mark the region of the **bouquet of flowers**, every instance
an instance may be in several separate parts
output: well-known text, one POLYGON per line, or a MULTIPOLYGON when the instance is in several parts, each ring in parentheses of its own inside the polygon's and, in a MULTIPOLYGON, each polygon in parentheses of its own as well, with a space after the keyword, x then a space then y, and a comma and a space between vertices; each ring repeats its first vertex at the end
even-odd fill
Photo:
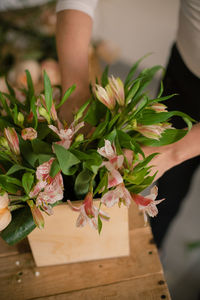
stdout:
POLYGON ((193 120, 184 113, 177 111, 168 112, 166 106, 161 102, 175 95, 162 97, 163 89, 162 83, 158 96, 154 99, 150 99, 145 89, 161 66, 156 66, 144 70, 136 77, 135 73, 141 59, 132 66, 123 84, 120 78, 109 77, 107 67, 102 76, 101 82, 91 86, 91 98, 75 113, 73 122, 69 125, 64 121, 60 121, 58 117, 58 111, 74 90, 74 85, 67 90, 60 102, 56 104, 53 98, 53 89, 47 73, 44 71, 44 92, 35 96, 33 83, 29 71, 26 71, 27 88, 22 90, 23 98, 18 98, 16 91, 7 83, 9 93, 0 93, 0 128, 1 132, 0 141, 0 228, 2 237, 8 244, 13 244, 19 241, 29 234, 37 225, 40 229, 44 226, 43 213, 52 214, 54 206, 66 201, 74 211, 78 211, 76 227, 83 226, 87 223, 100 232, 102 228, 102 221, 108 221, 109 217, 102 209, 103 205, 111 208, 114 204, 129 206, 133 200, 144 213, 145 217, 149 216, 154 217, 158 214, 157 205, 163 200, 156 200, 157 192, 156 186, 151 190, 151 194, 145 198, 140 193, 153 182, 156 174, 150 174, 151 168, 149 164, 157 152, 145 157, 141 147, 143 145, 160 146, 172 143, 183 137, 188 131, 173 128, 169 121, 172 116, 176 116, 184 118, 189 131, 193 120), (84 199, 79 207, 73 205, 73 200, 84 199), (88 133, 84 134, 85 124, 90 124, 90 129, 88 133), (95 198, 100 199, 100 206, 95 206, 95 198), (131 151, 131 157, 126 155, 127 149, 131 151))

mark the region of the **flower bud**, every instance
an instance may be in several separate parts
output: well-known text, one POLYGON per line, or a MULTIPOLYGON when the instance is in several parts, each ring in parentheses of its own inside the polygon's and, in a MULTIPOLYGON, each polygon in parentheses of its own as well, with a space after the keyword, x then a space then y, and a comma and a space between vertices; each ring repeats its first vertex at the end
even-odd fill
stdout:
POLYGON ((96 96, 100 102, 101 102, 111 110, 113 110, 116 104, 114 94, 110 86, 111 85, 108 85, 104 88, 101 86, 97 84, 96 83, 94 90, 96 96))
POLYGON ((39 109, 39 114, 47 120, 48 124, 52 123, 51 122, 50 117, 47 111, 44 107, 39 107, 38 111, 39 109))
POLYGON ((37 138, 37 132, 34 128, 30 127, 28 128, 24 128, 21 133, 22 138, 25 140, 32 140, 36 138, 37 138))
POLYGON ((79 142, 84 140, 84 135, 83 134, 79 134, 75 139, 75 142, 79 142))
POLYGON ((108 79, 109 81, 109 85, 115 96, 115 98, 120 106, 124 106, 125 102, 124 88, 124 84, 123 83, 119 77, 117 78, 116 78, 113 76, 108 79))
POLYGON ((20 111, 18 114, 17 120, 18 118, 18 122, 21 124, 19 125, 23 125, 24 120, 24 116, 20 111))
POLYGON ((0 146, 4 147, 5 149, 10 150, 8 143, 5 137, 0 137, 0 146))
POLYGON ((19 142, 17 134, 14 128, 10 127, 6 128, 4 128, 4 134, 6 138, 10 148, 13 153, 17 155, 21 155, 20 154, 19 142))

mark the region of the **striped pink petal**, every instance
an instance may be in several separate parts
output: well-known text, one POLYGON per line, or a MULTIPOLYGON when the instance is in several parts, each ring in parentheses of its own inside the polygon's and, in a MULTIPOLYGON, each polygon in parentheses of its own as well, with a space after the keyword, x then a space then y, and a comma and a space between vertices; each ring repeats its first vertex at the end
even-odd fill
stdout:
POLYGON ((19 140, 16 132, 14 128, 10 127, 8 127, 4 129, 4 133, 5 137, 7 140, 10 148, 12 152, 16 154, 16 155, 20 155, 19 140))

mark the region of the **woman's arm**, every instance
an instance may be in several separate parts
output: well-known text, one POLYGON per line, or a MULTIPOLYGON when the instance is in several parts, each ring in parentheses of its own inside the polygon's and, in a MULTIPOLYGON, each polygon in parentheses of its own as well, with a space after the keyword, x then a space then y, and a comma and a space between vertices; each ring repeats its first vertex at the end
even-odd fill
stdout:
POLYGON ((200 123, 195 125, 194 125, 190 132, 183 138, 177 142, 173 144, 168 145, 159 147, 143 147, 143 150, 146 156, 150 155, 152 153, 156 152, 161 153, 155 157, 151 162, 151 164, 155 166, 152 169, 153 172, 158 171, 155 180, 162 176, 166 171, 175 166, 187 160, 196 156, 200 155, 200 123))
POLYGON ((82 105, 89 96, 89 81, 88 52, 88 48, 91 36, 92 28, 92 18, 87 14, 83 12, 76 10, 64 10, 57 13, 57 28, 56 33, 57 49, 62 80, 62 87, 63 93, 71 86, 76 83, 76 89, 71 96, 65 103, 62 107, 60 114, 61 118, 65 119, 69 123, 73 120, 73 116, 72 112, 82 105))

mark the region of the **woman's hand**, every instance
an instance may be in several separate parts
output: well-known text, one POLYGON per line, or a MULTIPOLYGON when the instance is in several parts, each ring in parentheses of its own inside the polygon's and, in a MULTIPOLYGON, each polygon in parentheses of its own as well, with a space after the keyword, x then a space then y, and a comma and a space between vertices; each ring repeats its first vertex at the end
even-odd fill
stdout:
MULTIPOLYGON (((158 179, 168 170, 184 161, 194 157, 200 155, 200 123, 194 125, 188 134, 183 138, 175 143, 169 145, 157 147, 151 147, 147 146, 141 147, 146 157, 153 153, 160 153, 154 157, 151 161, 149 165, 153 165, 150 176, 157 172, 157 174, 154 180, 155 181, 158 179)), ((130 163, 132 162, 133 156, 133 151, 126 149, 124 153, 130 163)))

